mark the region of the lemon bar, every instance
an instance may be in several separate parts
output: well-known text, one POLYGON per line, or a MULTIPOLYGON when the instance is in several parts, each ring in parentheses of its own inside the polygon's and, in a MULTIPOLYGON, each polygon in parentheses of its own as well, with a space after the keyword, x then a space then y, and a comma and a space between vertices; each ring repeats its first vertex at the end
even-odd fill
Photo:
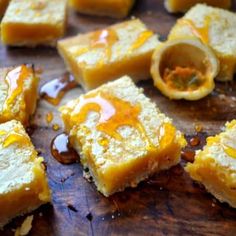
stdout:
POLYGON ((65 29, 66 18, 67 0, 33 0, 11 0, 9 5, 3 18, 1 25, 1 34, 2 42, 7 45, 18 46, 35 46, 40 44, 47 45, 55 45, 56 40, 64 35, 65 29))
POLYGON ((236 119, 231 122, 226 124, 226 130, 218 135, 211 137, 207 138, 207 143, 203 150, 197 152, 194 163, 186 166, 186 170, 194 180, 198 181, 204 185, 209 192, 213 194, 216 198, 222 202, 226 202, 232 206, 232 207, 236 207, 236 119))
POLYGON ((199 3, 205 3, 208 5, 221 8, 230 8, 231 4, 231 0, 165 0, 165 6, 168 11, 172 13, 181 12, 185 12, 195 5, 199 3))
POLYGON ((0 68, 0 123, 2 123, 10 120, 15 119, 19 121, 24 125, 28 125, 30 117, 35 111, 37 99, 38 79, 35 75, 34 70, 32 65, 22 65, 17 67, 7 68, 0 68))
POLYGON ((43 164, 43 157, 37 157, 37 153, 29 138, 20 122, 13 120, 8 122, 7 122, 0 125, 0 195, 0 227, 2 227, 13 218, 19 215, 29 212, 50 201, 50 192, 43 164))
POLYGON ((116 79, 124 75, 129 75, 136 81, 150 78, 150 73, 151 57, 154 49, 159 43, 156 35, 152 31, 148 30, 144 24, 140 20, 136 19, 117 24, 105 29, 85 34, 81 34, 77 36, 59 41, 58 46, 59 51, 70 71, 81 85, 87 90, 93 89, 108 81, 116 79))
POLYGON ((1 18, 4 14, 9 2, 9 0, 0 0, 0 16, 1 18))
POLYGON ((80 153, 81 161, 85 169, 89 168, 89 174, 93 179, 99 191, 106 196, 125 189, 127 187, 135 187, 138 183, 154 173, 168 168, 180 162, 180 150, 185 144, 185 140, 180 132, 175 128, 170 119, 160 112, 156 106, 142 93, 142 89, 137 88, 130 78, 126 76, 114 81, 106 84, 96 89, 91 91, 77 99, 71 101, 60 109, 66 132, 69 133, 70 141, 74 148, 80 153))
POLYGON ((81 13, 93 15, 103 16, 107 16, 115 18, 123 18, 127 16, 135 1, 136 0, 101 0, 97 1, 91 0, 70 0, 70 5, 79 12, 81 13))
POLYGON ((235 29, 236 21, 236 14, 229 11, 217 8, 207 6, 203 4, 198 4, 190 10, 186 14, 182 19, 178 20, 176 24, 171 31, 168 38, 171 40, 179 38, 185 38, 194 37, 199 39, 205 44, 212 48, 214 52, 218 58, 220 62, 220 71, 216 79, 222 81, 226 81, 233 80, 233 76, 235 71, 236 66, 236 33, 235 29))

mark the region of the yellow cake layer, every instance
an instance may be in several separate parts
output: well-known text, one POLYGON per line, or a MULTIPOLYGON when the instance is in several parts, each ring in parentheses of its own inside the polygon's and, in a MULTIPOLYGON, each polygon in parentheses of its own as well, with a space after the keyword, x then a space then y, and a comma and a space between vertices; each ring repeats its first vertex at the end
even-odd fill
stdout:
POLYGON ((219 201, 229 203, 232 207, 236 207, 236 119, 231 122, 226 124, 226 130, 218 135, 211 137, 207 138, 207 143, 203 150, 197 152, 194 163, 193 164, 189 163, 185 168, 192 178, 197 181, 203 184, 209 192, 213 194, 219 201))
POLYGON ((217 77, 218 80, 222 81, 226 81, 233 80, 233 76, 235 72, 236 58, 236 33, 235 29, 236 21, 236 14, 232 12, 218 8, 210 7, 203 4, 198 4, 189 10, 184 17, 178 20, 176 24, 172 29, 169 35, 168 39, 170 40, 182 38, 192 38, 192 37, 200 39, 203 43, 211 47, 218 58, 220 62, 220 71, 217 77))
POLYGON ((39 81, 34 72, 33 65, 22 65, 17 67, 5 68, 0 68, 0 123, 2 123, 10 120, 15 119, 19 121, 25 125, 28 125, 30 117, 32 116, 36 108, 38 83, 39 81))
POLYGON ((181 149, 185 144, 185 140, 180 132, 176 130, 170 119, 160 112, 156 106, 142 93, 142 90, 137 88, 129 77, 125 76, 113 82, 108 83, 82 96, 78 99, 71 101, 60 109, 65 126, 66 131, 69 135, 71 143, 80 155, 83 166, 89 169, 89 173, 93 178, 98 190, 106 196, 125 189, 127 187, 135 187, 138 183, 154 173, 177 164, 180 160, 180 153, 181 149))
POLYGON ((7 45, 20 46, 35 46, 41 44, 51 45, 55 44, 56 40, 64 35, 65 30, 66 18, 67 0, 33 0, 35 1, 27 0, 11 0, 11 1, 3 18, 1 25, 1 34, 2 42, 7 45))
POLYGON ((37 156, 37 153, 29 138, 20 122, 14 120, 7 122, 0 125, 0 210, 0 227, 4 226, 7 223, 13 218, 17 216, 31 211, 37 208, 41 205, 50 201, 50 192, 43 164, 43 158, 37 156))
POLYGON ((68 69, 75 77, 78 82, 87 90, 93 89, 108 81, 116 79, 124 75, 125 74, 131 76, 136 81, 147 79, 150 77, 151 56, 155 48, 159 43, 157 37, 154 33, 147 29, 145 25, 139 20, 132 20, 118 24, 117 24, 105 29, 85 34, 81 34, 77 36, 59 41, 58 45, 58 49, 66 64, 68 69))
POLYGON ((165 6, 168 11, 173 13, 178 12, 185 12, 195 5, 199 3, 205 3, 208 5, 221 8, 229 8, 231 5, 231 0, 165 0, 165 6))
POLYGON ((117 18, 122 18, 127 16, 135 1, 136 0, 101 0, 97 1, 91 0, 69 0, 71 6, 76 10, 81 13, 93 15, 103 16, 107 16, 117 18))

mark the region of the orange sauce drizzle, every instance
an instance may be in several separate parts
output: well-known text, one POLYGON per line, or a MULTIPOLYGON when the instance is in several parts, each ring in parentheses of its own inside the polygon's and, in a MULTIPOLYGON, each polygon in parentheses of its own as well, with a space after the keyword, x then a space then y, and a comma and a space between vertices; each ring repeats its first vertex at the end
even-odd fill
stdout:
POLYGON ((236 148, 234 147, 233 146, 234 140, 228 136, 226 137, 221 138, 221 141, 220 141, 225 153, 232 158, 236 159, 236 148))
POLYGON ((130 126, 139 129, 140 133, 144 133, 144 129, 140 123, 138 117, 140 113, 141 109, 140 105, 131 105, 130 103, 117 98, 111 95, 103 93, 95 94, 85 96, 82 98, 78 108, 79 112, 72 118, 72 122, 79 124, 83 123, 85 121, 89 111, 94 111, 99 113, 100 117, 97 125, 97 129, 116 139, 120 140, 121 138, 120 134, 117 131, 118 128, 122 126, 130 126))
POLYGON ((53 126, 52 127, 54 131, 58 131, 60 128, 61 127, 57 124, 53 124, 53 126))
MULTIPOLYGON (((141 137, 147 144, 146 148, 150 150, 155 148, 152 142, 146 133, 146 131, 139 119, 139 115, 142 109, 140 104, 136 104, 134 105, 129 102, 120 99, 108 93, 101 92, 99 93, 93 93, 85 96, 81 98, 80 102, 76 108, 78 112, 70 118, 69 122, 71 123, 70 126, 78 125, 85 122, 89 112, 93 111, 99 113, 99 119, 95 128, 100 131, 117 140, 122 140, 123 138, 118 131, 118 127, 127 126, 132 127, 138 131, 141 137)), ((160 128, 157 134, 157 138, 159 139, 159 144, 161 149, 167 148, 175 141, 176 133, 176 129, 173 125, 169 123, 164 123, 160 128)), ((107 146, 109 143, 109 139, 103 138, 97 142, 102 146, 107 146)))
POLYGON ((3 143, 3 147, 5 148, 13 144, 14 143, 18 143, 24 145, 28 145, 30 142, 29 138, 25 135, 21 134, 18 132, 17 133, 17 128, 16 130, 9 132, 2 130, 0 131, 0 135, 7 135, 4 138, 3 143))
POLYGON ((5 80, 8 86, 8 90, 7 97, 4 104, 4 109, 6 112, 11 108, 9 108, 14 102, 20 94, 22 94, 23 89, 26 78, 27 79, 31 77, 29 76, 33 74, 32 68, 29 67, 25 65, 23 65, 15 68, 7 73, 5 80))
POLYGON ((233 148, 227 145, 223 145, 224 150, 227 155, 235 159, 236 159, 236 149, 233 148))
POLYGON ((46 114, 46 120, 48 124, 51 123, 54 117, 53 113, 51 112, 50 112, 46 114))
POLYGON ((40 96, 48 102, 55 106, 59 104, 61 100, 64 96, 66 92, 76 87, 77 85, 77 84, 72 76, 66 73, 62 78, 58 78, 50 81, 43 85, 40 90, 40 96))
POLYGON ((9 133, 5 139, 3 143, 3 147, 7 147, 14 143, 19 143, 23 145, 23 144, 25 145, 29 144, 29 138, 26 136, 18 133, 14 131, 14 132, 9 133))
POLYGON ((118 39, 118 37, 115 31, 111 29, 104 29, 106 30, 97 31, 92 34, 90 38, 91 42, 91 46, 92 48, 99 47, 103 47, 112 46, 118 39))
MULTIPOLYGON (((118 37, 115 31, 111 29, 104 29, 106 30, 97 31, 91 35, 90 40, 90 47, 91 49, 96 48, 104 48, 105 55, 105 59, 109 61, 112 55, 112 45, 116 43, 118 41, 118 37)), ((100 62, 103 63, 103 60, 100 62)))
POLYGON ((131 51, 135 50, 141 47, 147 40, 153 36, 153 32, 148 30, 145 31, 140 33, 140 34, 137 39, 133 44, 131 47, 131 51))
POLYGON ((208 43, 209 41, 209 31, 210 19, 209 17, 205 17, 204 24, 204 26, 202 27, 197 27, 193 21, 189 19, 182 19, 179 21, 183 24, 184 24, 188 25, 191 29, 192 33, 197 37, 204 43, 208 43))
MULTIPOLYGON (((115 30, 111 29, 103 29, 105 30, 100 30, 95 32, 91 34, 90 39, 90 44, 88 48, 82 48, 78 50, 74 55, 79 56, 87 52, 96 48, 103 48, 105 56, 100 60, 99 60, 98 64, 103 64, 105 60, 109 61, 111 59, 112 55, 112 47, 119 39, 117 34, 115 30)), ((129 50, 131 52, 136 49, 140 48, 149 38, 153 36, 153 32, 147 30, 145 31, 140 33, 140 34, 129 50)))

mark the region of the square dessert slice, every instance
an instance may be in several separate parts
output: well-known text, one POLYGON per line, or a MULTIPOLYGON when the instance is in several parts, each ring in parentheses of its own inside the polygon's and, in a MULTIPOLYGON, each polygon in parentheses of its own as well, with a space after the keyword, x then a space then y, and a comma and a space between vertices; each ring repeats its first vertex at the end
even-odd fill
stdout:
POLYGON ((98 190, 106 196, 108 196, 116 192, 121 191, 130 186, 135 187, 138 183, 154 173, 177 164, 180 160, 180 153, 181 149, 185 144, 185 140, 180 132, 176 130, 170 119, 160 112, 156 106, 143 94, 141 89, 137 88, 130 78, 126 76, 112 82, 108 83, 82 96, 78 99, 71 101, 60 109, 67 133, 69 133, 71 143, 80 155, 83 166, 89 169, 89 173, 92 177, 96 185, 98 190))
POLYGON ((203 4, 199 4, 194 7, 190 9, 182 19, 178 20, 176 24, 172 29, 168 37, 170 40, 174 39, 196 37, 204 43, 212 48, 218 58, 220 62, 221 67, 217 79, 223 81, 232 80, 235 71, 236 65, 236 32, 235 28, 236 22, 236 14, 232 12, 225 10, 217 8, 207 6, 203 4))
POLYGON ((9 0, 0 0, 0 16, 1 18, 4 14, 9 2, 9 0))
POLYGON ((122 18, 127 16, 135 1, 136 0, 101 0, 97 1, 91 0, 70 0, 70 5, 79 12, 82 13, 93 15, 103 16, 107 16, 117 18, 122 18))
POLYGON ((0 123, 15 119, 19 121, 26 126, 29 122, 30 116, 34 113, 36 106, 37 99, 38 79, 35 75, 33 65, 20 65, 22 66, 7 68, 0 68, 0 123))
POLYGON ((198 3, 205 3, 212 6, 216 7, 225 8, 229 8, 231 5, 231 0, 222 0, 218 1, 214 0, 165 0, 165 6, 168 11, 173 13, 178 12, 185 12, 198 3))
POLYGON ((1 34, 2 42, 7 45, 20 46, 35 46, 41 44, 51 45, 55 44, 56 40, 64 35, 65 29, 66 18, 67 0, 33 0, 11 0, 6 12, 3 18, 1 25, 1 34))
POLYGON ((236 207, 236 119, 231 122, 226 124, 226 130, 218 135, 214 137, 210 137, 207 139, 207 143, 203 150, 197 152, 194 163, 188 163, 185 169, 190 175, 194 180, 198 181, 204 185, 208 191, 214 195, 219 201, 229 203, 232 207, 236 207))
POLYGON ((81 34, 77 36, 59 41, 58 46, 59 51, 65 62, 68 68, 72 73, 80 84, 87 90, 95 88, 108 81, 116 79, 126 74, 132 77, 136 81, 150 78, 150 72, 151 58, 153 51, 159 43, 157 37, 152 31, 148 30, 144 24, 139 20, 132 20, 118 24, 117 24, 105 29, 85 34, 81 34))
POLYGON ((0 197, 0 227, 2 227, 12 219, 17 216, 31 211, 37 208, 41 205, 50 201, 50 191, 48 185, 44 167, 42 163, 44 158, 37 156, 37 153, 29 138, 20 122, 13 120, 0 125, 0 197))

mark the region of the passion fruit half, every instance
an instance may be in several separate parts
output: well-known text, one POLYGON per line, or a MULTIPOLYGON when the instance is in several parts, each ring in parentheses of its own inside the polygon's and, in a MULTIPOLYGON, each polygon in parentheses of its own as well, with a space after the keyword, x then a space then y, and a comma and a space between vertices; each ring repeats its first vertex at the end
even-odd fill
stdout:
POLYGON ((154 82, 154 84, 163 94, 171 99, 175 99, 198 100, 206 96, 212 92, 215 86, 214 79, 217 75, 219 71, 219 63, 217 58, 212 50, 197 39, 180 39, 178 40, 174 40, 168 41, 158 46, 155 51, 152 58, 151 72, 154 82))

